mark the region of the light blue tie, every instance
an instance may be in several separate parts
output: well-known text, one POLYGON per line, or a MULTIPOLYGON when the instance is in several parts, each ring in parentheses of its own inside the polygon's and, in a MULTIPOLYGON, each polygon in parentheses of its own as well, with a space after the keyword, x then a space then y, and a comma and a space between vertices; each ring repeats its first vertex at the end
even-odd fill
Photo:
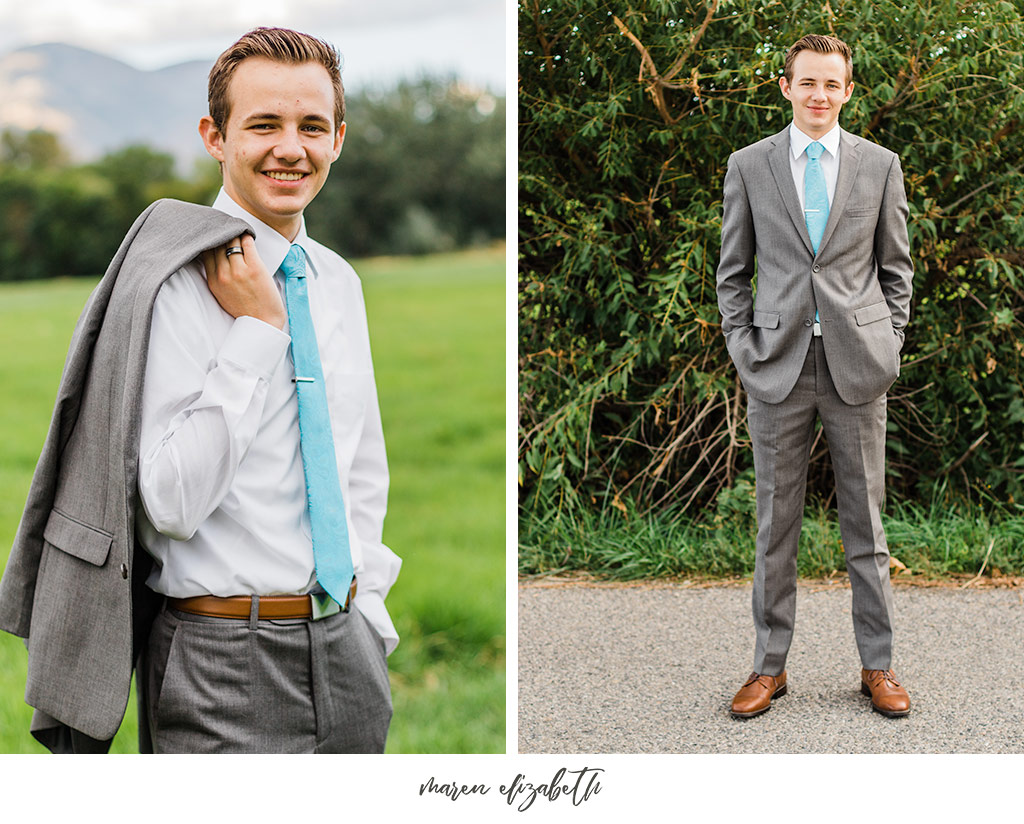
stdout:
POLYGON ((326 592, 342 606, 346 603, 353 574, 347 527, 325 390, 324 378, 309 306, 304 249, 294 244, 280 267, 285 279, 285 293, 297 392, 301 452, 305 475, 317 580, 326 592))
MULTIPOLYGON (((813 249, 816 255, 827 224, 829 212, 829 205, 825 178, 819 159, 825 148, 820 142, 814 141, 807 146, 806 151, 808 158, 804 178, 804 208, 805 220, 813 249)), ((815 322, 820 320, 816 311, 815 322)))
POLYGON ((805 220, 814 251, 816 254, 828 220, 829 206, 825 179, 819 158, 824 150, 823 145, 816 141, 809 144, 806 150, 808 157, 804 178, 804 206, 805 220))

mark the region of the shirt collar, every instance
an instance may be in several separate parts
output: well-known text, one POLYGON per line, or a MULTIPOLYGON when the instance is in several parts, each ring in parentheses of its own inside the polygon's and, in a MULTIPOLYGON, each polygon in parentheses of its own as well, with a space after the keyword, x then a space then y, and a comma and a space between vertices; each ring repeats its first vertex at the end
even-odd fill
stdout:
MULTIPOLYGON (((790 129, 790 146, 793 158, 799 158, 805 151, 807 146, 815 140, 803 132, 792 122, 790 129)), ((830 131, 816 142, 822 143, 824 148, 834 158, 838 156, 841 133, 841 128, 837 122, 830 131)))
POLYGON ((212 207, 246 222, 255 230, 256 250, 264 264, 272 274, 276 273, 289 251, 292 244, 297 244, 303 247, 307 258, 307 269, 316 277, 318 272, 309 259, 310 245, 303 216, 298 234, 291 243, 282 235, 237 204, 222 187, 212 207))

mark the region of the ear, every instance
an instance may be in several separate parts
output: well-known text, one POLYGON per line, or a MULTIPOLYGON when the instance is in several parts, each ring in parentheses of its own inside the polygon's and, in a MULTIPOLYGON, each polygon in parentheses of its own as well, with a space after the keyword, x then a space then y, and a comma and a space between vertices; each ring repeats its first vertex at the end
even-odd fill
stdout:
POLYGON ((845 91, 844 103, 848 102, 851 97, 854 87, 854 83, 851 81, 845 91))
POLYGON ((207 151, 212 157, 220 162, 224 163, 223 140, 224 140, 222 132, 218 129, 211 117, 207 115, 201 118, 198 128, 201 137, 207 151))
POLYGON ((787 99, 791 99, 790 92, 790 84, 785 76, 779 76, 779 82, 780 88, 784 97, 787 99))
POLYGON ((339 158, 342 149, 346 128, 346 123, 342 122, 337 131, 335 137, 335 143, 333 149, 332 163, 339 158))

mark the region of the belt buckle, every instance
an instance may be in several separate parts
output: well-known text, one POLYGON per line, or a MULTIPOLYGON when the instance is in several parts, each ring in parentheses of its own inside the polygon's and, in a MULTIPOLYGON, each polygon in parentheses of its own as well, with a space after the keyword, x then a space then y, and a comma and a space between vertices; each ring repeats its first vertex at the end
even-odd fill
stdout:
POLYGON ((310 592, 311 608, 311 620, 316 621, 336 614, 341 611, 341 605, 326 592, 310 592))

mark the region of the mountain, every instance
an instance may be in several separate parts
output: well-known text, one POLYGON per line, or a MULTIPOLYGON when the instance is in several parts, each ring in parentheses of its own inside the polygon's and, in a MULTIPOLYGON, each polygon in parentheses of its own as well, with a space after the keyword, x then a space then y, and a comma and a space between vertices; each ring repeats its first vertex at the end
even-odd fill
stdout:
POLYGON ((0 128, 42 129, 56 133, 76 161, 91 161, 110 151, 130 144, 143 143, 176 156, 182 171, 189 171, 195 158, 207 156, 197 132, 198 121, 207 111, 207 76, 211 65, 204 61, 189 62, 154 71, 142 71, 114 59, 87 50, 63 44, 46 44, 13 50, 0 57, 0 128))

